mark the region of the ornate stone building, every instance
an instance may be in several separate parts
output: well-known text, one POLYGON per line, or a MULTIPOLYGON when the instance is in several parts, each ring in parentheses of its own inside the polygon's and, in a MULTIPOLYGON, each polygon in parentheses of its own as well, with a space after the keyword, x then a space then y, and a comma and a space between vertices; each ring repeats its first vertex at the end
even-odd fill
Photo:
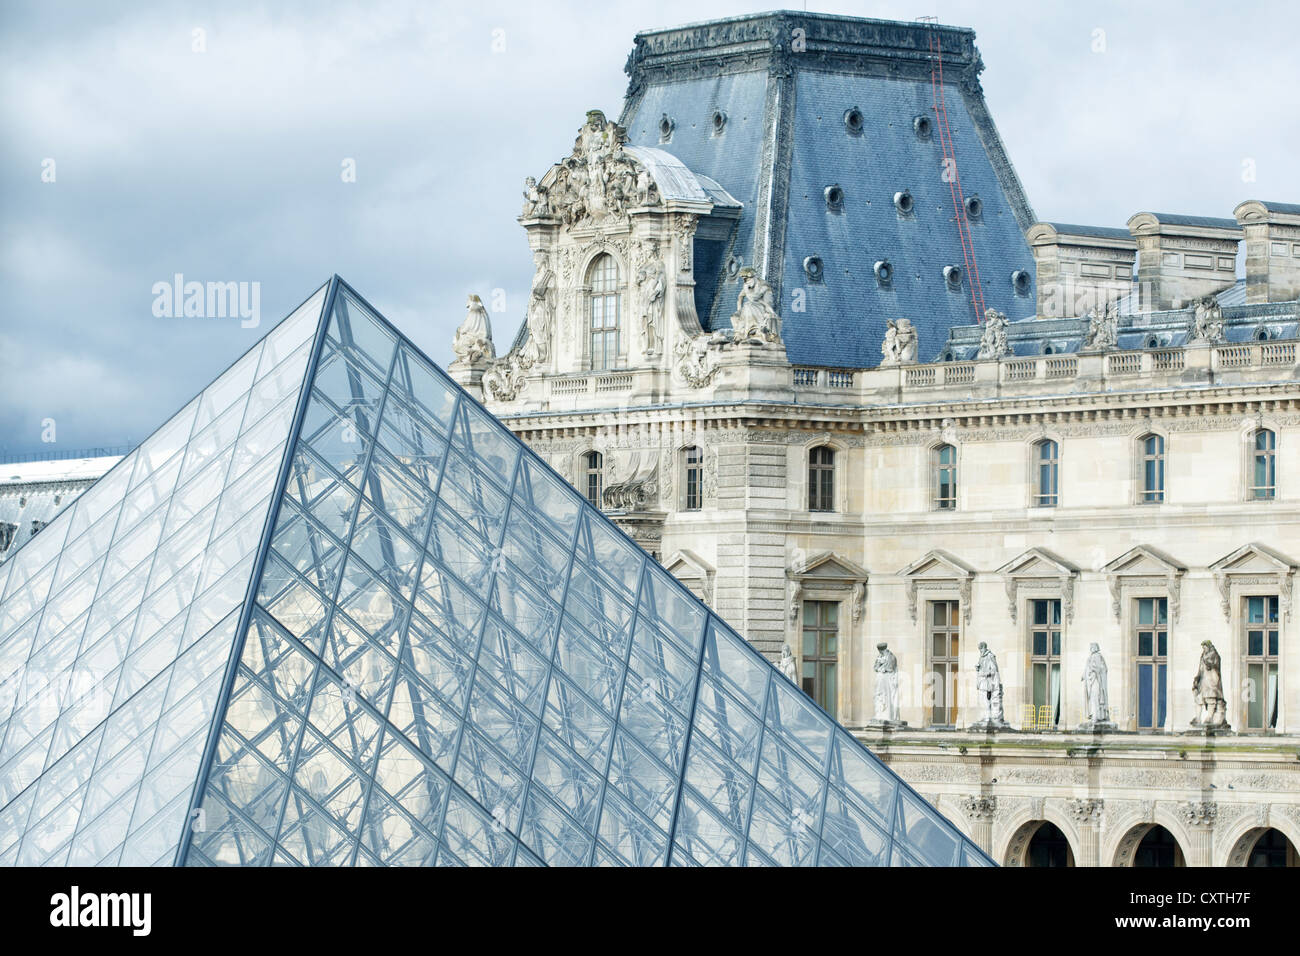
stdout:
POLYGON ((789 644, 802 687, 1000 860, 1009 864, 1294 864, 1300 839, 1300 631, 1292 611, 1300 545, 1299 205, 1244 201, 1225 219, 1139 212, 1122 228, 1037 222, 982 101, 972 32, 954 28, 778 12, 638 35, 627 68, 632 80, 619 122, 590 111, 570 154, 527 184, 521 222, 536 264, 526 322, 499 358, 484 317, 471 308, 451 372, 524 439, 774 661, 789 644), (883 679, 897 681, 897 713, 875 696, 883 679), (898 666, 875 664, 880 643, 898 666))

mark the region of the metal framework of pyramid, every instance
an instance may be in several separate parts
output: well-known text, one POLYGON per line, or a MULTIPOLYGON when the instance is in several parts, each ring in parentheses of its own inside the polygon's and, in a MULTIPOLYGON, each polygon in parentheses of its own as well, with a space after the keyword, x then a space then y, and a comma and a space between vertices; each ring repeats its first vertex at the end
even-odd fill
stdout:
POLYGON ((0 865, 663 865, 988 865, 989 859, 475 402, 336 276, 0 568, 0 865))

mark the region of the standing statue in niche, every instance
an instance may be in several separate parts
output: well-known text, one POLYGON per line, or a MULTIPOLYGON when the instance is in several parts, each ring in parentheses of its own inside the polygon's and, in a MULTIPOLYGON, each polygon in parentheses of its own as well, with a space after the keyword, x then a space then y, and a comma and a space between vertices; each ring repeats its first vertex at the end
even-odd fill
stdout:
POLYGON ((907 726, 900 720, 898 664, 896 656, 889 650, 886 642, 881 642, 876 645, 878 655, 873 665, 875 675, 874 702, 874 716, 867 726, 887 729, 896 726, 907 726))
POLYGON ((640 294, 640 309, 647 356, 651 357, 657 355, 661 342, 661 321, 665 303, 666 281, 665 269, 662 260, 656 259, 639 268, 637 279, 637 283, 640 294))
POLYGON ((995 656, 984 641, 979 643, 980 655, 976 666, 977 688, 985 704, 985 717, 972 725, 971 729, 987 731, 1010 729, 1010 725, 1005 720, 1003 705, 1003 685, 998 664, 995 656))
POLYGON ((1082 732, 1097 732, 1115 729, 1116 725, 1110 721, 1108 701, 1108 668, 1096 642, 1090 644, 1090 650, 1081 680, 1083 684, 1085 709, 1085 721, 1078 729, 1082 732))
POLYGON ((1193 326, 1188 338, 1188 343, 1199 343, 1218 344, 1225 341, 1224 322, 1222 310, 1215 295, 1207 295, 1198 300, 1194 311, 1193 326))
POLYGON ((528 343, 520 363, 526 369, 539 362, 546 362, 550 354, 554 322, 556 290, 554 273, 548 267, 546 254, 539 251, 534 254, 535 268, 528 309, 528 343))
POLYGON ((1223 694, 1220 655, 1210 640, 1204 640, 1197 672, 1193 682, 1193 696, 1198 709, 1197 715, 1192 721, 1192 726, 1204 730, 1230 730, 1226 720, 1226 702, 1223 694))
POLYGON ((881 348, 882 356, 881 366, 885 366, 915 363, 917 358, 918 340, 916 331, 910 320, 903 318, 895 320, 886 320, 887 328, 881 348))
POLYGON ((778 344, 780 340, 780 319, 775 306, 775 296, 771 287, 749 267, 740 270, 742 285, 738 296, 736 312, 732 315, 733 341, 737 343, 755 341, 761 344, 778 344))
POLYGON ((495 358, 495 353, 488 314, 479 296, 470 294, 467 303, 467 314, 465 319, 455 332, 453 343, 453 351, 456 357, 452 365, 474 365, 495 358))
POLYGON ((1010 353, 1007 335, 1008 322, 1005 314, 989 308, 985 314, 985 320, 977 357, 979 359, 998 359, 1010 353))
POLYGON ((778 667, 781 673, 790 681, 798 686, 796 662, 790 644, 787 642, 783 644, 780 660, 778 667))

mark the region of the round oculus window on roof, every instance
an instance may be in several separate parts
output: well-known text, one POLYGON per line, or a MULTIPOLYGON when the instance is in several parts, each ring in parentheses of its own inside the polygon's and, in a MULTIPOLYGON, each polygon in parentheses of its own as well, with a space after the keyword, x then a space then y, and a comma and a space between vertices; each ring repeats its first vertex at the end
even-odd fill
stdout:
POLYGON ((725 127, 727 122, 727 116, 726 112, 720 109, 715 109, 712 114, 711 118, 711 122, 714 133, 721 133, 725 127))
POLYGON ((982 216, 983 206, 982 201, 977 194, 965 198, 964 203, 966 214, 969 219, 980 219, 982 216))
POLYGON ((962 280, 962 270, 960 266, 954 265, 948 265, 943 268, 942 273, 946 283, 950 289, 956 289, 960 288, 962 280))
POLYGON ((847 130, 852 134, 858 134, 862 132, 865 120, 862 111, 856 107, 852 107, 845 111, 844 118, 844 122, 847 130))
POLYGON ((675 126, 675 122, 667 113, 663 114, 659 123, 660 142, 666 142, 670 139, 675 126))
POLYGON ((893 268, 888 259, 883 259, 875 262, 873 270, 879 285, 882 286, 889 286, 892 280, 893 268))
POLYGON ((905 215, 909 214, 913 211, 914 205, 912 196, 908 190, 902 190, 894 194, 893 201, 898 212, 905 215))
POLYGON ((1159 338, 1153 334, 1147 337, 1144 343, 1144 348, 1151 349, 1159 347, 1159 338))
POLYGON ((1014 292, 1018 295, 1027 295, 1030 288, 1030 277, 1028 272, 1024 270, 1016 270, 1011 273, 1010 279, 1014 292))
POLYGON ((734 278, 738 275, 742 266, 742 260, 738 257, 733 255, 728 258, 726 265, 726 270, 728 277, 734 278))
POLYGON ((823 274, 823 263, 820 257, 816 256, 808 256, 803 261, 803 267, 806 274, 811 280, 819 280, 823 274))
POLYGON ((932 120, 928 116, 921 114, 913 118, 913 128, 916 135, 919 139, 927 140, 931 137, 932 131, 932 120))
POLYGON ((843 189, 837 184, 832 184, 825 187, 824 192, 824 198, 828 208, 834 210, 842 208, 845 198, 843 189))
POLYGON ((1266 341, 1270 338, 1268 330, 1261 326, 1254 334, 1254 339, 1257 341, 1266 341))

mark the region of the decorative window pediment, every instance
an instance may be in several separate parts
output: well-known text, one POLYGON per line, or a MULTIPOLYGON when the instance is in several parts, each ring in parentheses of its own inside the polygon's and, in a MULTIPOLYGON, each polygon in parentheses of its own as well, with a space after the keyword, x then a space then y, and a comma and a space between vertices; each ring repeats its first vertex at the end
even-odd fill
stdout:
POLYGON ((913 623, 917 621, 919 592, 929 590, 952 591, 955 587, 960 597, 964 622, 969 626, 972 611, 971 592, 975 569, 942 550, 933 550, 897 573, 906 580, 910 616, 913 623))
POLYGON ((996 573, 1003 577, 1007 595, 1009 612, 1012 622, 1016 622, 1020 590, 1037 591, 1048 590, 1060 595, 1062 607, 1067 623, 1072 621, 1074 586, 1080 569, 1045 549, 1036 547, 1028 550, 998 569, 996 573))
POLYGON ((663 563, 664 567, 676 578, 698 595, 706 604, 712 604, 713 588, 716 570, 711 564, 689 550, 682 549, 672 554, 663 563))
POLYGON ((845 592, 849 598, 853 622, 858 623, 864 609, 869 572, 855 563, 830 552, 820 552, 802 563, 787 570, 787 577, 792 585, 791 610, 791 620, 797 619, 799 605, 805 591, 815 591, 821 599, 834 599, 837 592, 845 592))
POLYGON ((1297 563, 1284 555, 1258 543, 1252 543, 1243 546, 1209 565, 1221 597, 1221 608, 1227 621, 1231 619, 1233 585, 1275 587, 1280 598, 1282 615, 1289 620, 1291 614, 1293 585, 1297 563))
POLYGON ((1150 546, 1139 545, 1104 566, 1102 570, 1107 576, 1112 602, 1112 613, 1117 621, 1121 619, 1122 597, 1124 589, 1166 589, 1169 601, 1169 608, 1173 621, 1177 622, 1180 614, 1181 580, 1187 569, 1170 556, 1150 546))

